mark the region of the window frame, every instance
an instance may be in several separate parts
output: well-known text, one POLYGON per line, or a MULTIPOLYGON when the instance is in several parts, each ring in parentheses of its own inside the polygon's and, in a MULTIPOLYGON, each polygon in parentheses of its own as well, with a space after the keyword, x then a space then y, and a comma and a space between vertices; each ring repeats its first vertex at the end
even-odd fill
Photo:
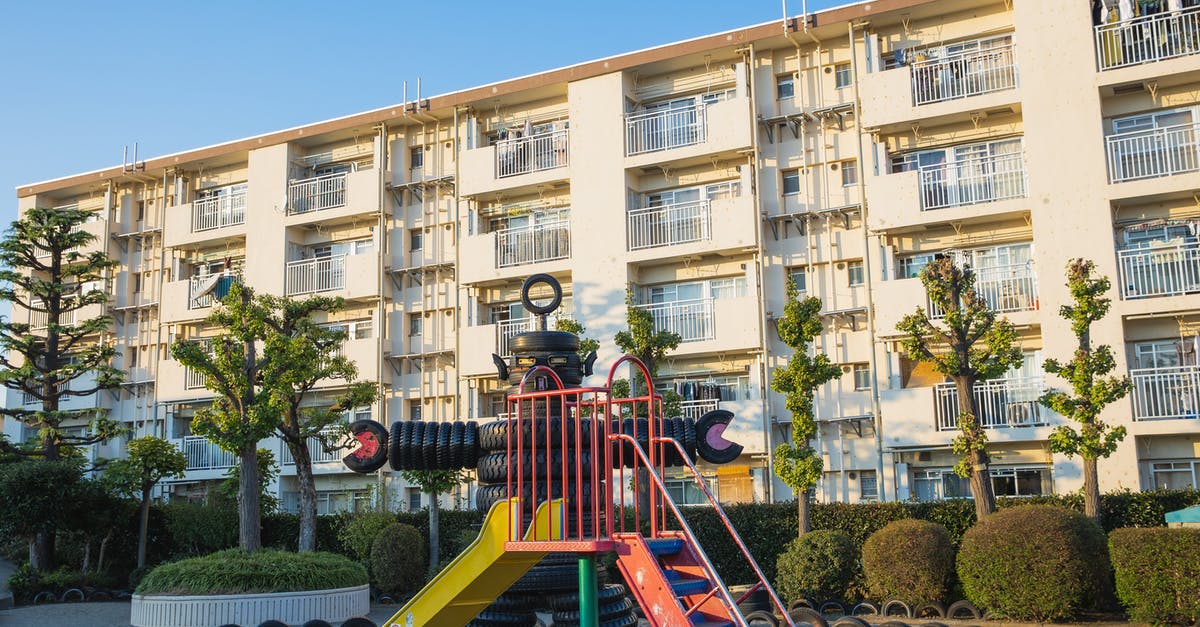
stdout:
POLYGON ((848 261, 846 266, 847 282, 849 287, 857 287, 865 285, 865 263, 861 260, 856 261, 848 261))
POLYGON ((788 169, 780 170, 781 178, 781 186, 780 184, 781 195, 785 197, 792 196, 796 196, 800 195, 801 188, 800 181, 800 171, 797 167, 793 169, 788 169), (794 180, 794 190, 789 191, 789 180, 794 180))

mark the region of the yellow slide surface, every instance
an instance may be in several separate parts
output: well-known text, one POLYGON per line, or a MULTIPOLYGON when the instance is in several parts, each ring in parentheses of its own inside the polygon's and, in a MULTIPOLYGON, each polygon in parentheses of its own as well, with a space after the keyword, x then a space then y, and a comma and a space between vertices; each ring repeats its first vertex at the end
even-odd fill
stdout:
MULTIPOLYGON (((508 552, 503 548, 510 532, 510 516, 514 522, 511 526, 515 530, 515 517, 519 507, 519 498, 496 502, 487 513, 480 535, 470 545, 393 616, 382 627, 449 627, 466 625, 545 556, 545 552, 508 552)), ((562 499, 540 504, 524 540, 554 540, 562 538, 562 513, 563 503, 562 499)))

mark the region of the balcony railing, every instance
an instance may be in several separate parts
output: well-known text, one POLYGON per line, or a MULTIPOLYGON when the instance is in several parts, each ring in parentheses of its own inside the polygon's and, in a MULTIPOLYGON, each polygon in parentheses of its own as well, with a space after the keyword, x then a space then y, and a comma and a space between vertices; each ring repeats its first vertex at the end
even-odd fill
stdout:
POLYGON ((628 242, 629 250, 636 250, 708 240, 711 232, 711 210, 709 201, 705 199, 656 207, 633 209, 628 212, 627 223, 628 242))
POLYGON ((1136 369, 1130 370, 1133 392, 1132 399, 1135 420, 1149 420, 1198 418, 1197 394, 1200 393, 1200 365, 1136 369))
POLYGON ((1197 141, 1199 123, 1190 123, 1166 127, 1114 134, 1106 137, 1110 184, 1114 183, 1200 171, 1200 146, 1197 141))
POLYGON ((510 356, 509 342, 514 336, 534 329, 532 318, 522 318, 503 321, 496 324, 497 330, 497 354, 504 357, 510 356))
MULTIPOLYGON (((40 405, 42 401, 32 394, 28 392, 22 391, 22 405, 40 405)), ((69 381, 61 381, 55 386, 56 390, 60 393, 69 389, 69 381)), ((63 399, 60 399, 60 405, 63 399)))
POLYGON ((1095 41, 1100 71, 1196 54, 1200 52, 1200 6, 1181 11, 1145 16, 1119 22, 1095 26, 1095 41))
POLYGON ((1129 299, 1162 296, 1180 295, 1200 292, 1200 245, 1194 243, 1159 244, 1143 248, 1118 251, 1122 298, 1129 299))
POLYGON ((185 367, 185 380, 184 387, 189 390, 205 388, 206 376, 201 372, 185 367))
POLYGON ((912 66, 912 89, 914 106, 957 99, 1015 88, 1017 84, 1017 69, 1014 57, 1013 45, 1009 45, 983 50, 975 50, 923 61, 916 61, 912 66))
POLYGON ((319 176, 290 182, 288 190, 288 214, 292 215, 324 210, 345 206, 347 201, 346 188, 347 173, 342 172, 333 174, 319 176))
MULTIPOLYGON (((47 329, 49 316, 48 312, 29 310, 29 322, 31 330, 43 330, 47 329)), ((78 309, 60 311, 59 320, 59 325, 73 325, 76 321, 76 316, 78 309)), ((45 306, 40 303, 35 303, 41 306, 45 306)))
POLYGON ((663 303, 641 305, 642 308, 651 313, 656 330, 673 332, 679 335, 682 342, 690 342, 714 339, 713 301, 710 297, 702 299, 685 300, 663 303))
POLYGON ((1027 196, 1027 179, 1022 152, 1008 154, 987 156, 962 160, 949 165, 930 165, 921 167, 918 172, 920 187, 922 211, 979 204, 1027 196))
MULTIPOLYGON (((976 269, 977 275, 975 287, 977 293, 985 302, 990 309, 998 313, 1034 310, 1038 309, 1039 303, 1036 276, 1030 263, 986 267, 976 269)), ((941 318, 945 313, 931 301, 928 309, 932 318, 941 318)))
POLYGON ((518 138, 502 140, 495 144, 495 159, 496 177, 501 178, 534 172, 564 167, 569 164, 568 129, 560 129, 518 138))
POLYGON ((231 226, 243 224, 245 220, 246 191, 242 189, 231 193, 198 200, 192 202, 192 232, 199 232, 231 226))
POLYGON ((235 465, 236 459, 233 454, 220 448, 215 444, 200 436, 187 436, 181 439, 181 449, 187 461, 187 470, 202 470, 227 468, 235 465))
POLYGON ((697 144, 705 141, 707 137, 707 105, 699 103, 695 103, 681 108, 664 108, 626 115, 626 155, 630 156, 697 144))
POLYGON ((698 419, 708 412, 719 408, 719 400, 713 399, 707 399, 703 400, 689 400, 681 401, 681 416, 687 418, 698 419))
POLYGON ((564 219, 543 223, 502 229, 496 232, 496 267, 501 268, 561 259, 570 258, 570 233, 568 220, 564 219))
MULTIPOLYGON (((307 443, 310 459, 313 463, 317 463, 339 461, 347 451, 342 449, 333 450, 329 452, 325 451, 320 438, 316 437, 307 438, 307 443)), ((284 465, 296 463, 289 447, 282 445, 281 460, 284 465)), ((331 439, 331 444, 339 444, 332 441, 332 437, 337 430, 335 427, 327 427, 321 431, 326 436, 331 439)))
POLYGON ((233 283, 240 282, 241 278, 239 274, 222 274, 193 277, 189 280, 188 291, 188 301, 187 305, 189 310, 208 308, 217 300, 224 297, 228 292, 233 283))
POLYGON ((337 290, 345 287, 345 264, 347 255, 342 255, 287 262, 285 273, 285 291, 288 296, 337 290))
MULTIPOLYGON (((990 380, 977 383, 973 391, 978 410, 978 420, 983 428, 1002 428, 1043 426, 1049 424, 1050 411, 1040 405, 1037 400, 1046 391, 1042 376, 990 380)), ((950 431, 958 429, 959 405, 955 386, 952 382, 934 386, 936 422, 937 430, 950 431)))

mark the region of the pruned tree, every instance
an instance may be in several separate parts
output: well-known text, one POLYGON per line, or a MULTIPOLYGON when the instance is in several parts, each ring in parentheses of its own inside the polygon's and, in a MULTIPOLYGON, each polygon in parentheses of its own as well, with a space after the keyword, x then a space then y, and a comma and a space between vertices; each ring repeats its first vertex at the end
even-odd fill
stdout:
POLYGON ((77 462, 62 460, 51 461, 35 458, 0 465, 0 537, 24 539, 28 544, 30 565, 36 571, 53 571, 53 553, 44 553, 47 538, 52 539, 58 528, 68 525, 71 512, 67 505, 72 502, 72 496, 82 481, 82 472, 77 462))
POLYGON ((440 536, 439 529, 440 525, 439 514, 440 510, 439 495, 450 492, 456 486, 470 479, 464 471, 458 470, 416 470, 414 471, 402 471, 402 475, 408 482, 416 485, 429 496, 429 539, 430 547, 429 572, 431 576, 440 571, 440 536))
POLYGON ((560 315, 556 315, 554 322, 554 330, 572 333, 579 337, 580 343, 578 353, 581 359, 585 360, 593 352, 599 349, 599 341, 585 336, 586 328, 583 324, 574 318, 560 315))
POLYGON ((182 451, 168 441, 152 436, 146 436, 129 441, 126 447, 126 457, 109 463, 105 468, 103 477, 120 493, 139 500, 139 530, 137 554, 137 564, 139 568, 146 565, 147 534, 148 530, 151 492, 155 485, 163 479, 183 476, 187 468, 187 461, 182 451))
POLYGON ((195 342, 179 341, 172 345, 171 354, 183 365, 203 375, 205 387, 215 393, 212 405, 197 412, 192 422, 192 432, 207 438, 221 448, 238 456, 240 483, 238 492, 239 546, 248 553, 261 549, 261 518, 257 443, 276 430, 280 422, 281 408, 277 395, 278 369, 288 367, 271 354, 262 354, 260 345, 266 336, 270 307, 248 287, 235 283, 206 321, 224 330, 213 339, 209 348, 195 342))
POLYGON ((1044 364, 1044 371, 1057 375, 1070 384, 1070 393, 1050 388, 1039 400, 1041 404, 1079 424, 1079 431, 1069 425, 1059 425, 1049 437, 1050 451, 1070 456, 1079 455, 1083 463, 1085 515, 1099 523, 1098 459, 1109 457, 1126 435, 1126 427, 1109 425, 1098 418, 1105 407, 1127 395, 1132 387, 1128 376, 1108 376, 1117 366, 1111 347, 1107 345, 1091 346, 1091 325, 1108 314, 1112 300, 1104 296, 1111 286, 1108 278, 1096 275, 1093 261, 1076 258, 1070 261, 1066 267, 1067 283, 1073 302, 1060 307, 1060 315, 1071 322, 1072 331, 1077 339, 1077 347, 1071 359, 1064 363, 1054 359, 1047 359, 1044 364))
MULTIPOLYGON (((615 334, 614 341, 623 352, 636 357, 644 363, 652 377, 657 375, 659 364, 669 351, 676 349, 682 340, 681 336, 673 331, 655 329, 653 314, 637 305, 634 290, 629 286, 626 295, 626 320, 627 328, 615 334)), ((633 386, 645 387, 639 373, 635 373, 633 386)))
POLYGON ((340 422, 345 411, 371 403, 376 395, 373 383, 356 381, 358 371, 354 362, 340 352, 347 337, 346 331, 318 324, 313 319, 314 314, 339 312, 345 305, 341 298, 313 297, 302 300, 265 296, 262 301, 268 310, 265 352, 287 366, 279 368, 273 393, 280 406, 281 418, 276 432, 289 449, 295 464, 299 496, 299 524, 298 549, 303 552, 316 550, 316 527, 317 505, 309 439, 317 439, 324 450, 335 450, 346 430, 331 434, 325 429, 340 422), (310 402, 317 397, 316 388, 324 382, 345 382, 346 387, 315 405, 310 402))
POLYGON ((824 354, 813 351, 813 340, 824 330, 819 314, 822 304, 820 299, 815 297, 800 298, 798 287, 790 277, 785 288, 787 299, 783 315, 776 323, 780 339, 794 351, 785 367, 775 369, 771 385, 773 390, 785 395, 785 405, 792 415, 790 441, 779 444, 774 451, 775 474, 796 493, 798 504, 798 534, 803 535, 810 529, 809 502, 811 493, 822 477, 822 462, 820 453, 811 446, 811 440, 816 435, 818 426, 815 420, 814 401, 816 389, 841 375, 841 369, 824 354))
POLYGON ((976 274, 968 267, 958 267, 950 257, 938 257, 921 271, 920 277, 931 306, 943 314, 936 322, 923 307, 904 317, 896 328, 906 335, 901 341, 902 347, 910 359, 929 363, 939 373, 951 379, 955 386, 958 409, 957 421, 960 433, 953 439, 952 448, 959 458, 954 471, 961 477, 969 477, 978 520, 995 511, 995 499, 988 468, 987 435, 979 420, 979 408, 973 391, 978 382, 997 377, 1022 362, 1021 350, 1017 344, 1015 327, 1006 319, 999 318, 975 288, 976 274))

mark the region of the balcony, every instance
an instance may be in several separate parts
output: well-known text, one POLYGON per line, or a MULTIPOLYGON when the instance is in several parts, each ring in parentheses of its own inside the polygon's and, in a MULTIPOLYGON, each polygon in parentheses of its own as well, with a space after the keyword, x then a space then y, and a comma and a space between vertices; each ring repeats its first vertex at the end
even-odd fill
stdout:
MULTIPOLYGON (((978 411, 978 420, 983 428, 992 429, 1045 426, 1049 424, 1051 411, 1041 406, 1037 400, 1046 390, 1042 376, 1031 377, 1011 378, 983 381, 976 384, 973 392, 978 411)), ((957 431, 959 408, 956 389, 954 383, 945 383, 934 386, 935 404, 935 426, 940 431, 957 431)))
POLYGON ((233 285, 242 279, 239 275, 232 274, 218 275, 210 275, 191 278, 188 282, 188 293, 187 308, 191 310, 204 309, 211 307, 213 303, 226 296, 233 285))
POLYGON ((1194 419, 1198 417, 1197 395, 1200 391, 1200 365, 1134 369, 1129 370, 1132 384, 1132 398, 1134 421, 1144 421, 1178 419, 1194 419))
POLYGON ((1106 138, 1110 184, 1200 171, 1200 147, 1197 143, 1197 129, 1200 123, 1189 123, 1180 125, 1114 134, 1106 138))
POLYGON ((868 128, 878 128, 887 132, 908 132, 913 122, 945 117, 968 122, 972 112, 1020 107, 1019 78, 1013 45, 1009 45, 916 61, 910 65, 864 74, 860 85, 863 125, 868 128))
POLYGON ((495 177, 502 178, 569 166, 569 132, 566 128, 523 137, 502 140, 494 144, 495 162, 495 177))
POLYGON ((244 224, 245 220, 246 190, 243 188, 234 192, 191 202, 191 231, 195 233, 244 224))
POLYGON ((1200 292, 1200 245, 1193 243, 1164 243, 1142 248, 1122 250, 1118 251, 1118 260, 1122 298, 1128 300, 1152 297, 1182 295, 1200 292))
MULTIPOLYGON (((338 462, 347 451, 343 449, 327 451, 323 447, 321 437, 311 437, 307 439, 310 460, 314 463, 338 462)), ((281 442, 281 464, 286 465, 294 465, 295 461, 290 448, 285 444, 281 442)), ((338 444, 332 439, 338 430, 335 426, 331 426, 322 429, 322 434, 331 440, 331 444, 338 444)))
POLYGON ((949 166, 937 165, 921 167, 918 171, 922 212, 926 211, 988 203, 1027 196, 1027 179, 1022 152, 1000 155, 992 155, 959 161, 949 166))
POLYGON ((710 201, 705 199, 662 206, 634 209, 629 211, 627 217, 627 246, 630 251, 708 240, 711 235, 711 214, 710 201))
POLYGON ((288 262, 285 269, 285 292, 287 296, 292 296, 340 290, 346 287, 346 261, 348 254, 334 256, 300 260, 288 262))
POLYGON ((1012 89, 1017 86, 1017 68, 1015 63, 1013 45, 1005 46, 956 54, 934 59, 916 61, 911 67, 911 83, 913 104, 918 106, 1012 89))
POLYGON ((347 172, 337 173, 313 177, 289 182, 288 191, 288 204, 287 211, 288 215, 293 215, 326 210, 345 206, 347 202, 346 184, 347 172))
POLYGON ((639 306, 652 314, 655 330, 672 332, 679 335, 683 343, 696 342, 714 339, 713 299, 709 298, 696 299, 643 305, 639 306))
POLYGON ((697 144, 705 141, 707 137, 707 104, 698 102, 684 107, 659 109, 638 113, 626 114, 626 155, 631 156, 697 144))
POLYGON ((570 239, 569 220, 563 220, 502 229, 495 232, 495 268, 504 268, 569 258, 570 254, 570 239))
POLYGON ((532 317, 503 321, 495 324, 496 330, 496 338, 497 354, 503 357, 509 357, 511 354, 509 347, 510 340, 517 335, 535 329, 534 323, 534 319, 532 317))
MULTIPOLYGON (((43 311, 28 310, 30 330, 34 331, 47 330, 49 314, 43 311)), ((75 309, 67 311, 61 311, 59 315, 59 325, 73 325, 76 323, 77 313, 81 310, 75 309)), ((39 302, 33 304, 44 307, 45 305, 39 302)))
POLYGON ((720 401, 715 399, 706 399, 704 400, 685 400, 680 402, 681 416, 687 418, 691 418, 697 420, 707 413, 719 408, 720 401))
POLYGON ((1200 53, 1200 6, 1179 11, 1146 16, 1109 24, 1101 24, 1093 27, 1099 72, 1108 70, 1193 55, 1200 53))
MULTIPOLYGON (((983 298, 989 309, 999 313, 1006 313, 1037 310, 1039 306, 1036 276, 1030 262, 1017 264, 976 268, 977 278, 975 288, 978 295, 983 298)), ((928 308, 931 318, 937 319, 943 317, 944 313, 930 301, 928 308)))
POLYGON ((377 213, 380 209, 380 173, 374 169, 362 169, 351 172, 343 172, 290 181, 287 190, 287 218, 285 222, 289 225, 307 224, 315 222, 346 221, 358 215, 377 213))
POLYGON ((714 102, 701 102, 700 98, 685 106, 625 114, 625 151, 627 168, 646 167, 661 163, 685 161, 698 162, 715 153, 729 153, 747 148, 752 144, 752 118, 748 113, 748 97, 731 95, 726 99, 714 102))
POLYGON ((231 453, 220 448, 215 444, 200 436, 186 436, 176 441, 176 444, 184 454, 187 461, 187 470, 209 470, 229 468, 237 464, 237 458, 231 453))
POLYGON ((206 377, 203 373, 184 366, 184 388, 188 390, 205 389, 206 377))

